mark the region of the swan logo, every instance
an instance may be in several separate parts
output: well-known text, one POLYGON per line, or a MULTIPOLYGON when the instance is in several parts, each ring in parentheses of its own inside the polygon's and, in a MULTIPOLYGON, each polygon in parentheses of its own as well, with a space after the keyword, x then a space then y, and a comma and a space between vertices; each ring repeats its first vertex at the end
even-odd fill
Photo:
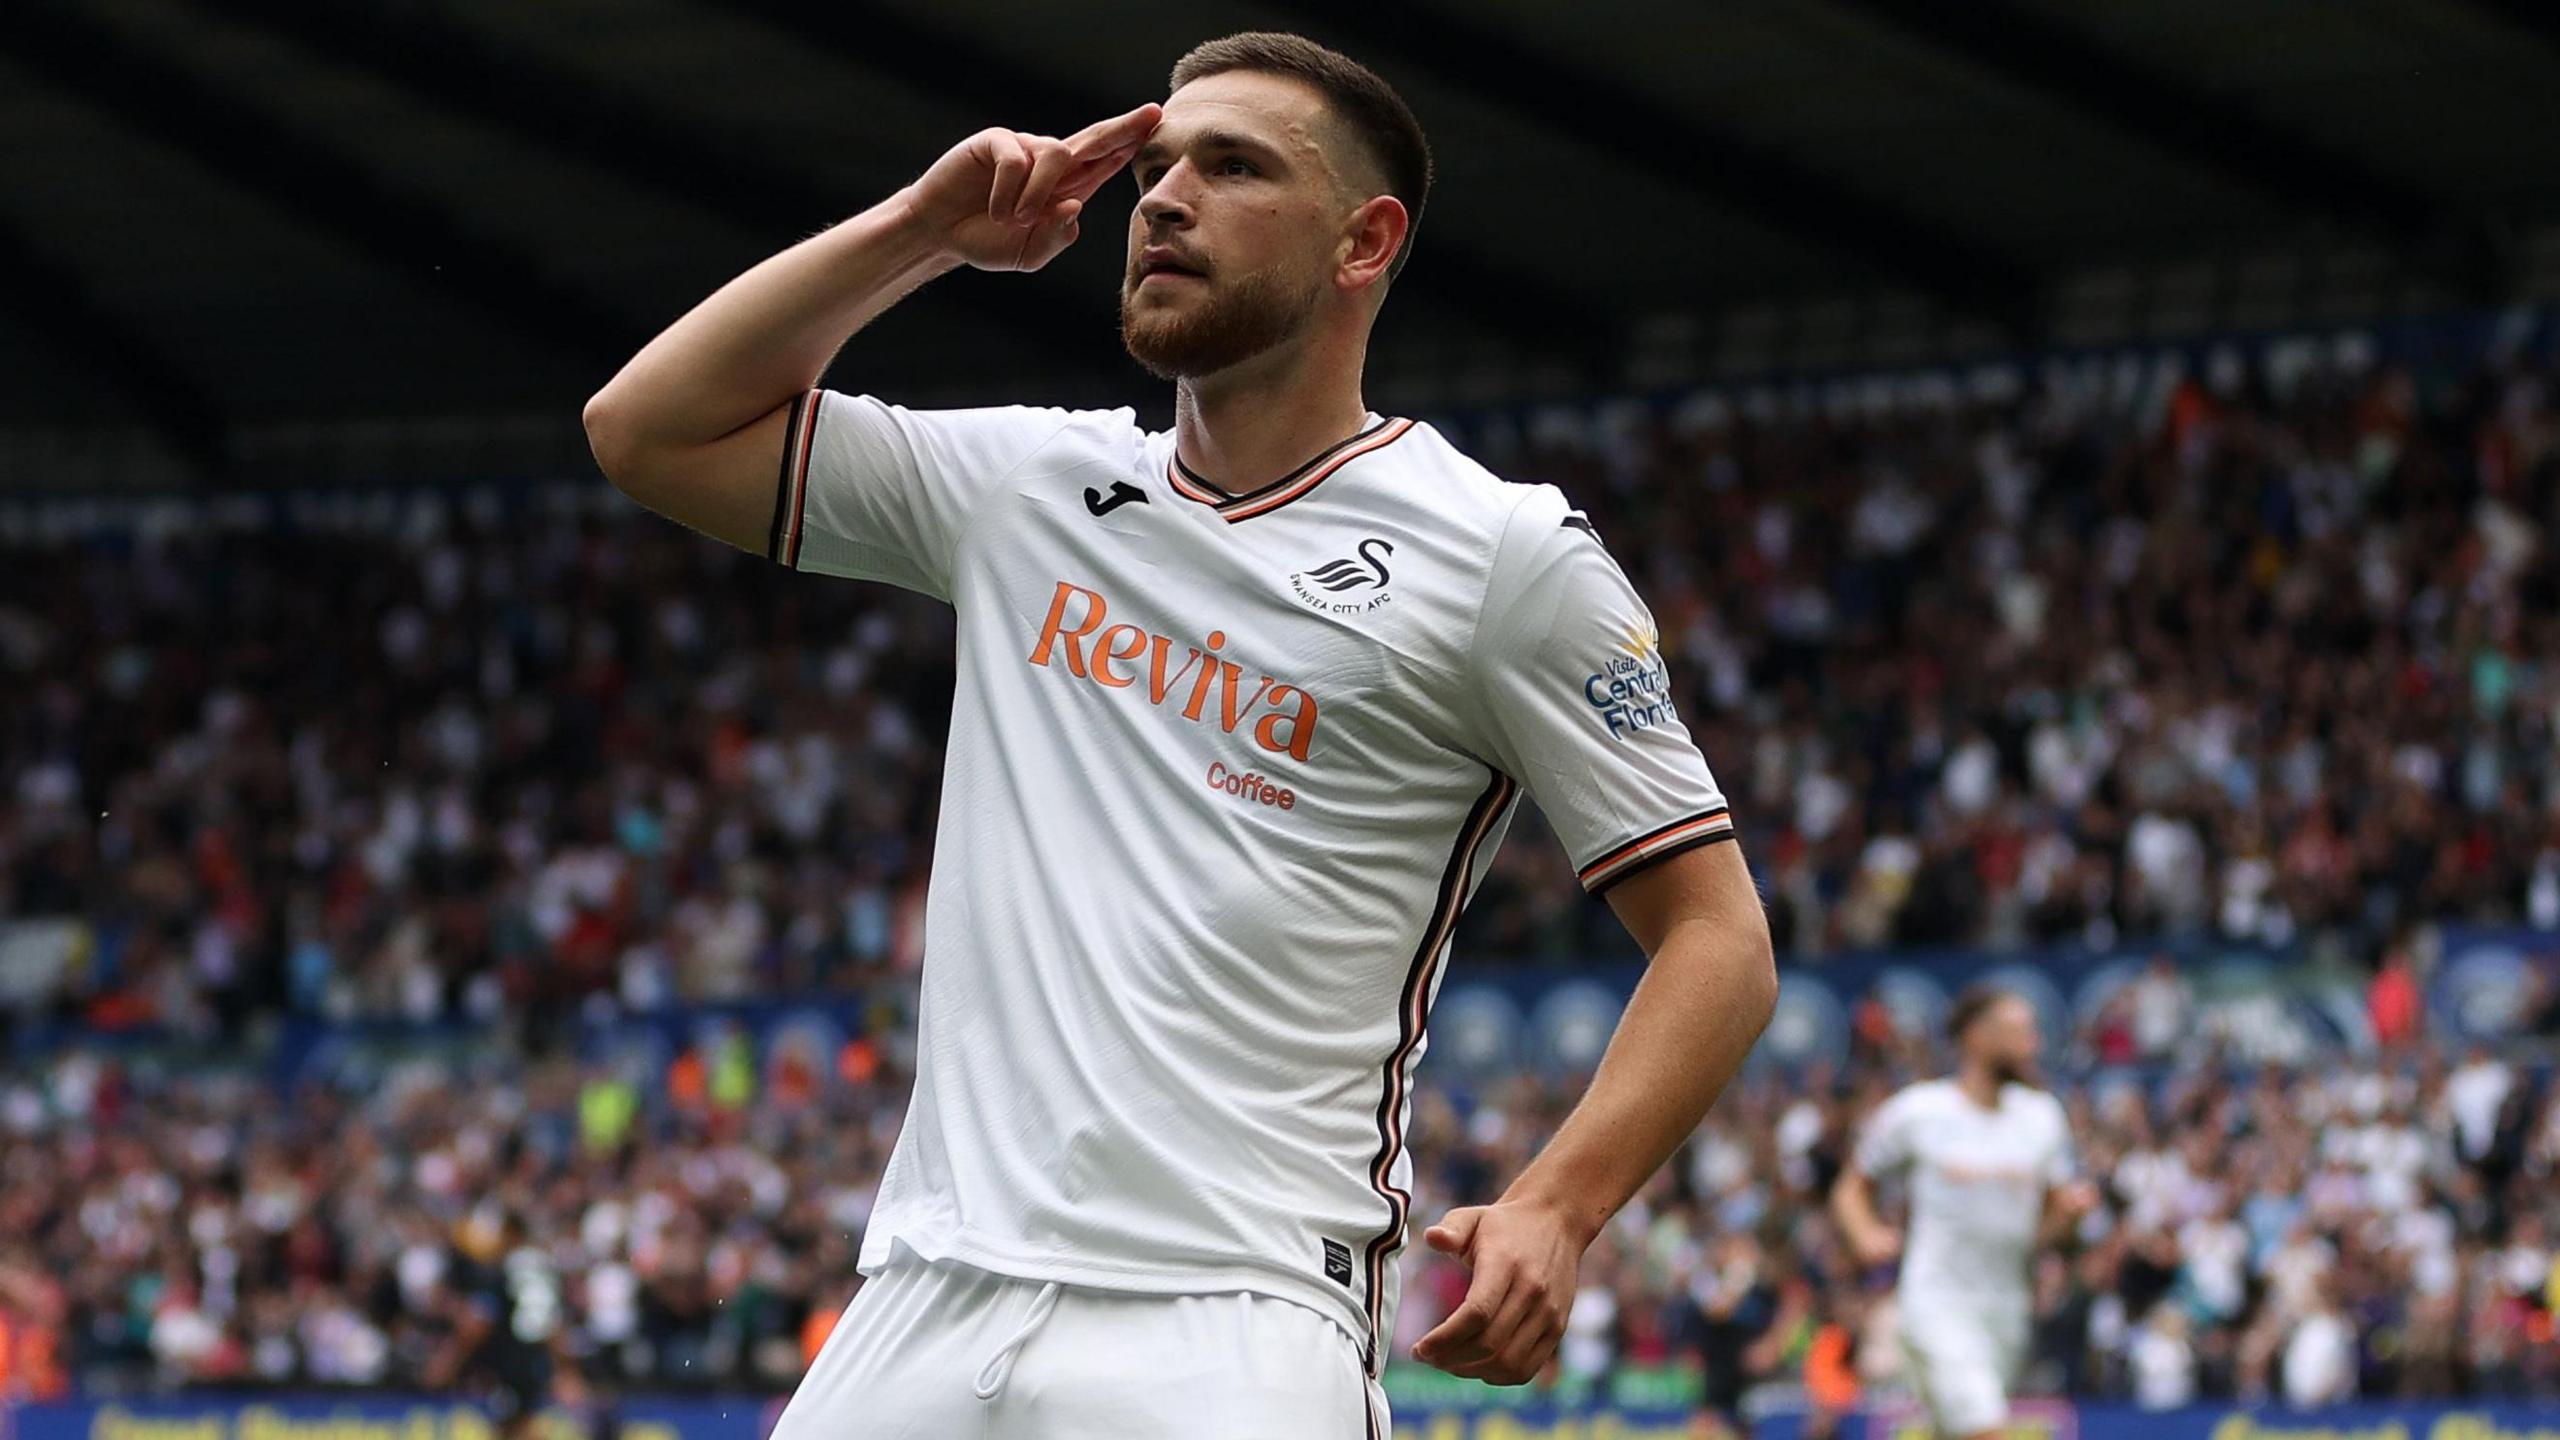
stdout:
POLYGON ((1392 542, 1378 536, 1361 540, 1352 553, 1292 574, 1289 583, 1300 600, 1311 608, 1331 614, 1350 615, 1374 610, 1390 602, 1391 596, 1387 588, 1391 573, 1387 562, 1396 550, 1392 542))

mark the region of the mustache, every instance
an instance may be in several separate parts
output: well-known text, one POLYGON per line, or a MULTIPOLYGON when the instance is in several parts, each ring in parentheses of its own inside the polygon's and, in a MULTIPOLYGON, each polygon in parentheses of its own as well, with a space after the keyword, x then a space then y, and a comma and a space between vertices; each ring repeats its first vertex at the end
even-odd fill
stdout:
MULTIPOLYGON (((1175 263, 1203 278, 1209 278, 1213 273, 1212 268, 1205 262, 1186 252, 1177 252, 1174 257, 1175 263)), ((1145 260, 1143 254, 1130 258, 1124 270, 1124 282, 1133 287, 1142 279, 1145 260)))

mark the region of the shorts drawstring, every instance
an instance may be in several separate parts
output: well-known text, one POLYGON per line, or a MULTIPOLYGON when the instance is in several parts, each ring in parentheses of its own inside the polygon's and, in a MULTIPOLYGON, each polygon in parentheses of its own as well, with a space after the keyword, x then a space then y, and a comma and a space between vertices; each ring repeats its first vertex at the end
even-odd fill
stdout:
POLYGON ((1052 1281, 1044 1284, 1021 1325, 988 1360, 976 1377, 974 1392, 980 1400, 991 1401, 1000 1394, 1007 1381, 1019 1350, 1053 1310, 1060 1290, 1059 1282, 1052 1281))

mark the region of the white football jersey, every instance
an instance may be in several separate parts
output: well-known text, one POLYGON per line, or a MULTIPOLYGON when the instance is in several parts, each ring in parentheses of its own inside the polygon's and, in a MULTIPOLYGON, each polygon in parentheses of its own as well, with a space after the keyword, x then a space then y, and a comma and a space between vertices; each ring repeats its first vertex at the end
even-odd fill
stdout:
POLYGON ((1410 1202, 1409 1091, 1453 930, 1525 787, 1550 818, 1593 892, 1657 860, 1733 833, 1724 799, 1672 706, 1653 620, 1589 524, 1555 488, 1498 481, 1425 424, 1379 417, 1280 481, 1234 496, 1176 463, 1172 433, 1142 431, 1133 412, 1023 408, 921 411, 818 388, 793 405, 769 555, 796 570, 885 581, 946 600, 957 609, 957 683, 927 907, 916 1088, 859 1256, 866 1275, 885 1264, 891 1243, 1017 1277, 1152 1293, 1267 1292, 1332 1314, 1382 1368, 1410 1202))
POLYGON ((2068 1182, 2075 1170, 2066 1110, 2051 1094, 2016 1082, 2002 1087, 1996 1112, 1975 1104, 1951 1078, 1911 1084, 1887 1100, 1871 1117, 1854 1154, 1859 1170, 1875 1178, 1907 1171, 1909 1220, 1897 1291, 1905 1315, 1927 1324, 1944 1317, 2023 1312, 2029 1302, 2030 1265, 2046 1189, 2068 1182))

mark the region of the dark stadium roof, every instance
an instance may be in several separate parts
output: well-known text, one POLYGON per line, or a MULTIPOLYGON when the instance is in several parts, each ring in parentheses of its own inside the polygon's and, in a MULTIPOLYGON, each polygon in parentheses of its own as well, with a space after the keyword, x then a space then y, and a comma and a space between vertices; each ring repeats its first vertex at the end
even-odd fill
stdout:
MULTIPOLYGON (((1406 406, 1800 366, 1875 364, 2046 341, 2287 325, 2560 292, 2560 8, 2527 0, 1691 0, 1430 0, 1109 0, 1073 5, 994 0, 16 0, 0 33, 0 257, 15 304, 0 310, 0 477, 50 488, 117 479, 580 464, 576 407, 650 333, 754 260, 865 206, 987 123, 1058 133, 1151 96, 1189 43, 1242 28, 1294 28, 1363 58, 1401 87, 1434 136, 1440 181, 1372 362, 1373 397, 1406 406)), ((952 276, 847 351, 828 381, 936 403, 997 396, 1089 403, 1155 393, 1119 354, 1110 316, 1119 237, 1104 226, 1040 278, 952 276)))

